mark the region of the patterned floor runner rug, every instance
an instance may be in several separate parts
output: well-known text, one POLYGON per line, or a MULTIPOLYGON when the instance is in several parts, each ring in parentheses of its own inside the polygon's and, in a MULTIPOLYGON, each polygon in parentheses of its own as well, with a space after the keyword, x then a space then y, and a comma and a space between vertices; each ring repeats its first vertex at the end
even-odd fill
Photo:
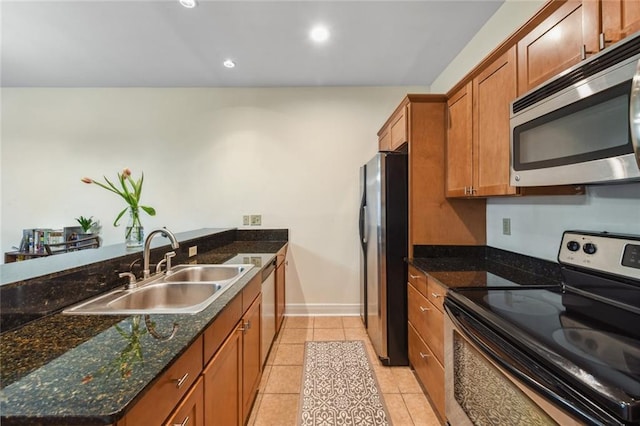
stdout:
POLYGON ((300 408, 300 426, 330 426, 334 425, 355 426, 373 425, 378 426, 391 424, 372 368, 369 362, 363 341, 325 341, 306 342, 300 408))

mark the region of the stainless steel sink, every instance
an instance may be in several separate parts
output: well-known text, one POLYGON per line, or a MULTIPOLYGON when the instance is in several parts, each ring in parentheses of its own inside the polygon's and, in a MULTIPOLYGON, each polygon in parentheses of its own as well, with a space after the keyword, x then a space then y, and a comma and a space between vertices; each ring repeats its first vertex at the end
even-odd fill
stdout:
POLYGON ((69 314, 128 315, 135 314, 177 314, 181 313, 194 314, 202 311, 251 269, 254 265, 184 265, 176 267, 170 275, 158 275, 144 281, 137 287, 133 289, 119 289, 93 298, 67 309, 62 313, 69 314))
POLYGON ((199 265, 195 266, 187 265, 182 265, 173 268, 171 273, 164 278, 164 282, 200 282, 223 281, 229 280, 238 276, 247 269, 247 265, 199 265))

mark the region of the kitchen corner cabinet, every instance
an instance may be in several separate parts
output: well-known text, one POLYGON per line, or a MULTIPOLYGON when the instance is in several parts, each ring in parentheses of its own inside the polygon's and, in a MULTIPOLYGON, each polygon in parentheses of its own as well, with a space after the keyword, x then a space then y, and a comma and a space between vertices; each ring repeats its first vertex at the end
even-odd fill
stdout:
POLYGON ((287 261, 286 263, 287 244, 281 249, 280 249, 276 255, 275 284, 275 296, 276 300, 275 304, 276 332, 277 334, 281 328, 284 318, 284 314, 286 306, 286 269, 287 261))
POLYGON ((441 420, 445 419, 444 349, 444 314, 442 302, 446 291, 441 285, 420 271, 410 265, 409 269, 408 296, 408 345, 409 361, 428 396, 436 413, 441 420))
POLYGON ((408 106, 404 105, 396 109, 396 110, 378 133, 379 143, 379 151, 395 151, 407 142, 407 126, 408 106))

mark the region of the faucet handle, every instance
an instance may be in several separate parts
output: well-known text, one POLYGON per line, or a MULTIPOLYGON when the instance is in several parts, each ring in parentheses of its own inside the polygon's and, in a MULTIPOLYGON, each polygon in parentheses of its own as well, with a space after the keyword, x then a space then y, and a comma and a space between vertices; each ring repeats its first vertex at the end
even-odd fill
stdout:
POLYGON ((170 271, 172 266, 171 263, 171 258, 175 257, 177 254, 173 251, 169 252, 168 252, 164 255, 164 259, 161 260, 156 266, 156 274, 161 272, 162 265, 166 262, 166 268, 165 272, 168 274, 170 271))
POLYGON ((134 274, 130 272, 123 272, 118 274, 120 278, 128 277, 128 283, 126 287, 129 289, 137 287, 136 286, 137 280, 135 274, 134 274))

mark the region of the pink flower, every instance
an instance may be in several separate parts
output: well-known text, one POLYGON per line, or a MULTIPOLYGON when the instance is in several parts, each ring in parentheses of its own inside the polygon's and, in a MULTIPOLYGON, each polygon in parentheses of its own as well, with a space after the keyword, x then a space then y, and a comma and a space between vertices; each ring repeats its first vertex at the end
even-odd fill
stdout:
POLYGON ((85 177, 81 179, 81 181, 87 184, 89 184, 93 183, 93 180, 91 178, 85 177))
POLYGON ((128 168, 124 168, 122 174, 125 178, 130 177, 132 173, 130 169, 128 168))

